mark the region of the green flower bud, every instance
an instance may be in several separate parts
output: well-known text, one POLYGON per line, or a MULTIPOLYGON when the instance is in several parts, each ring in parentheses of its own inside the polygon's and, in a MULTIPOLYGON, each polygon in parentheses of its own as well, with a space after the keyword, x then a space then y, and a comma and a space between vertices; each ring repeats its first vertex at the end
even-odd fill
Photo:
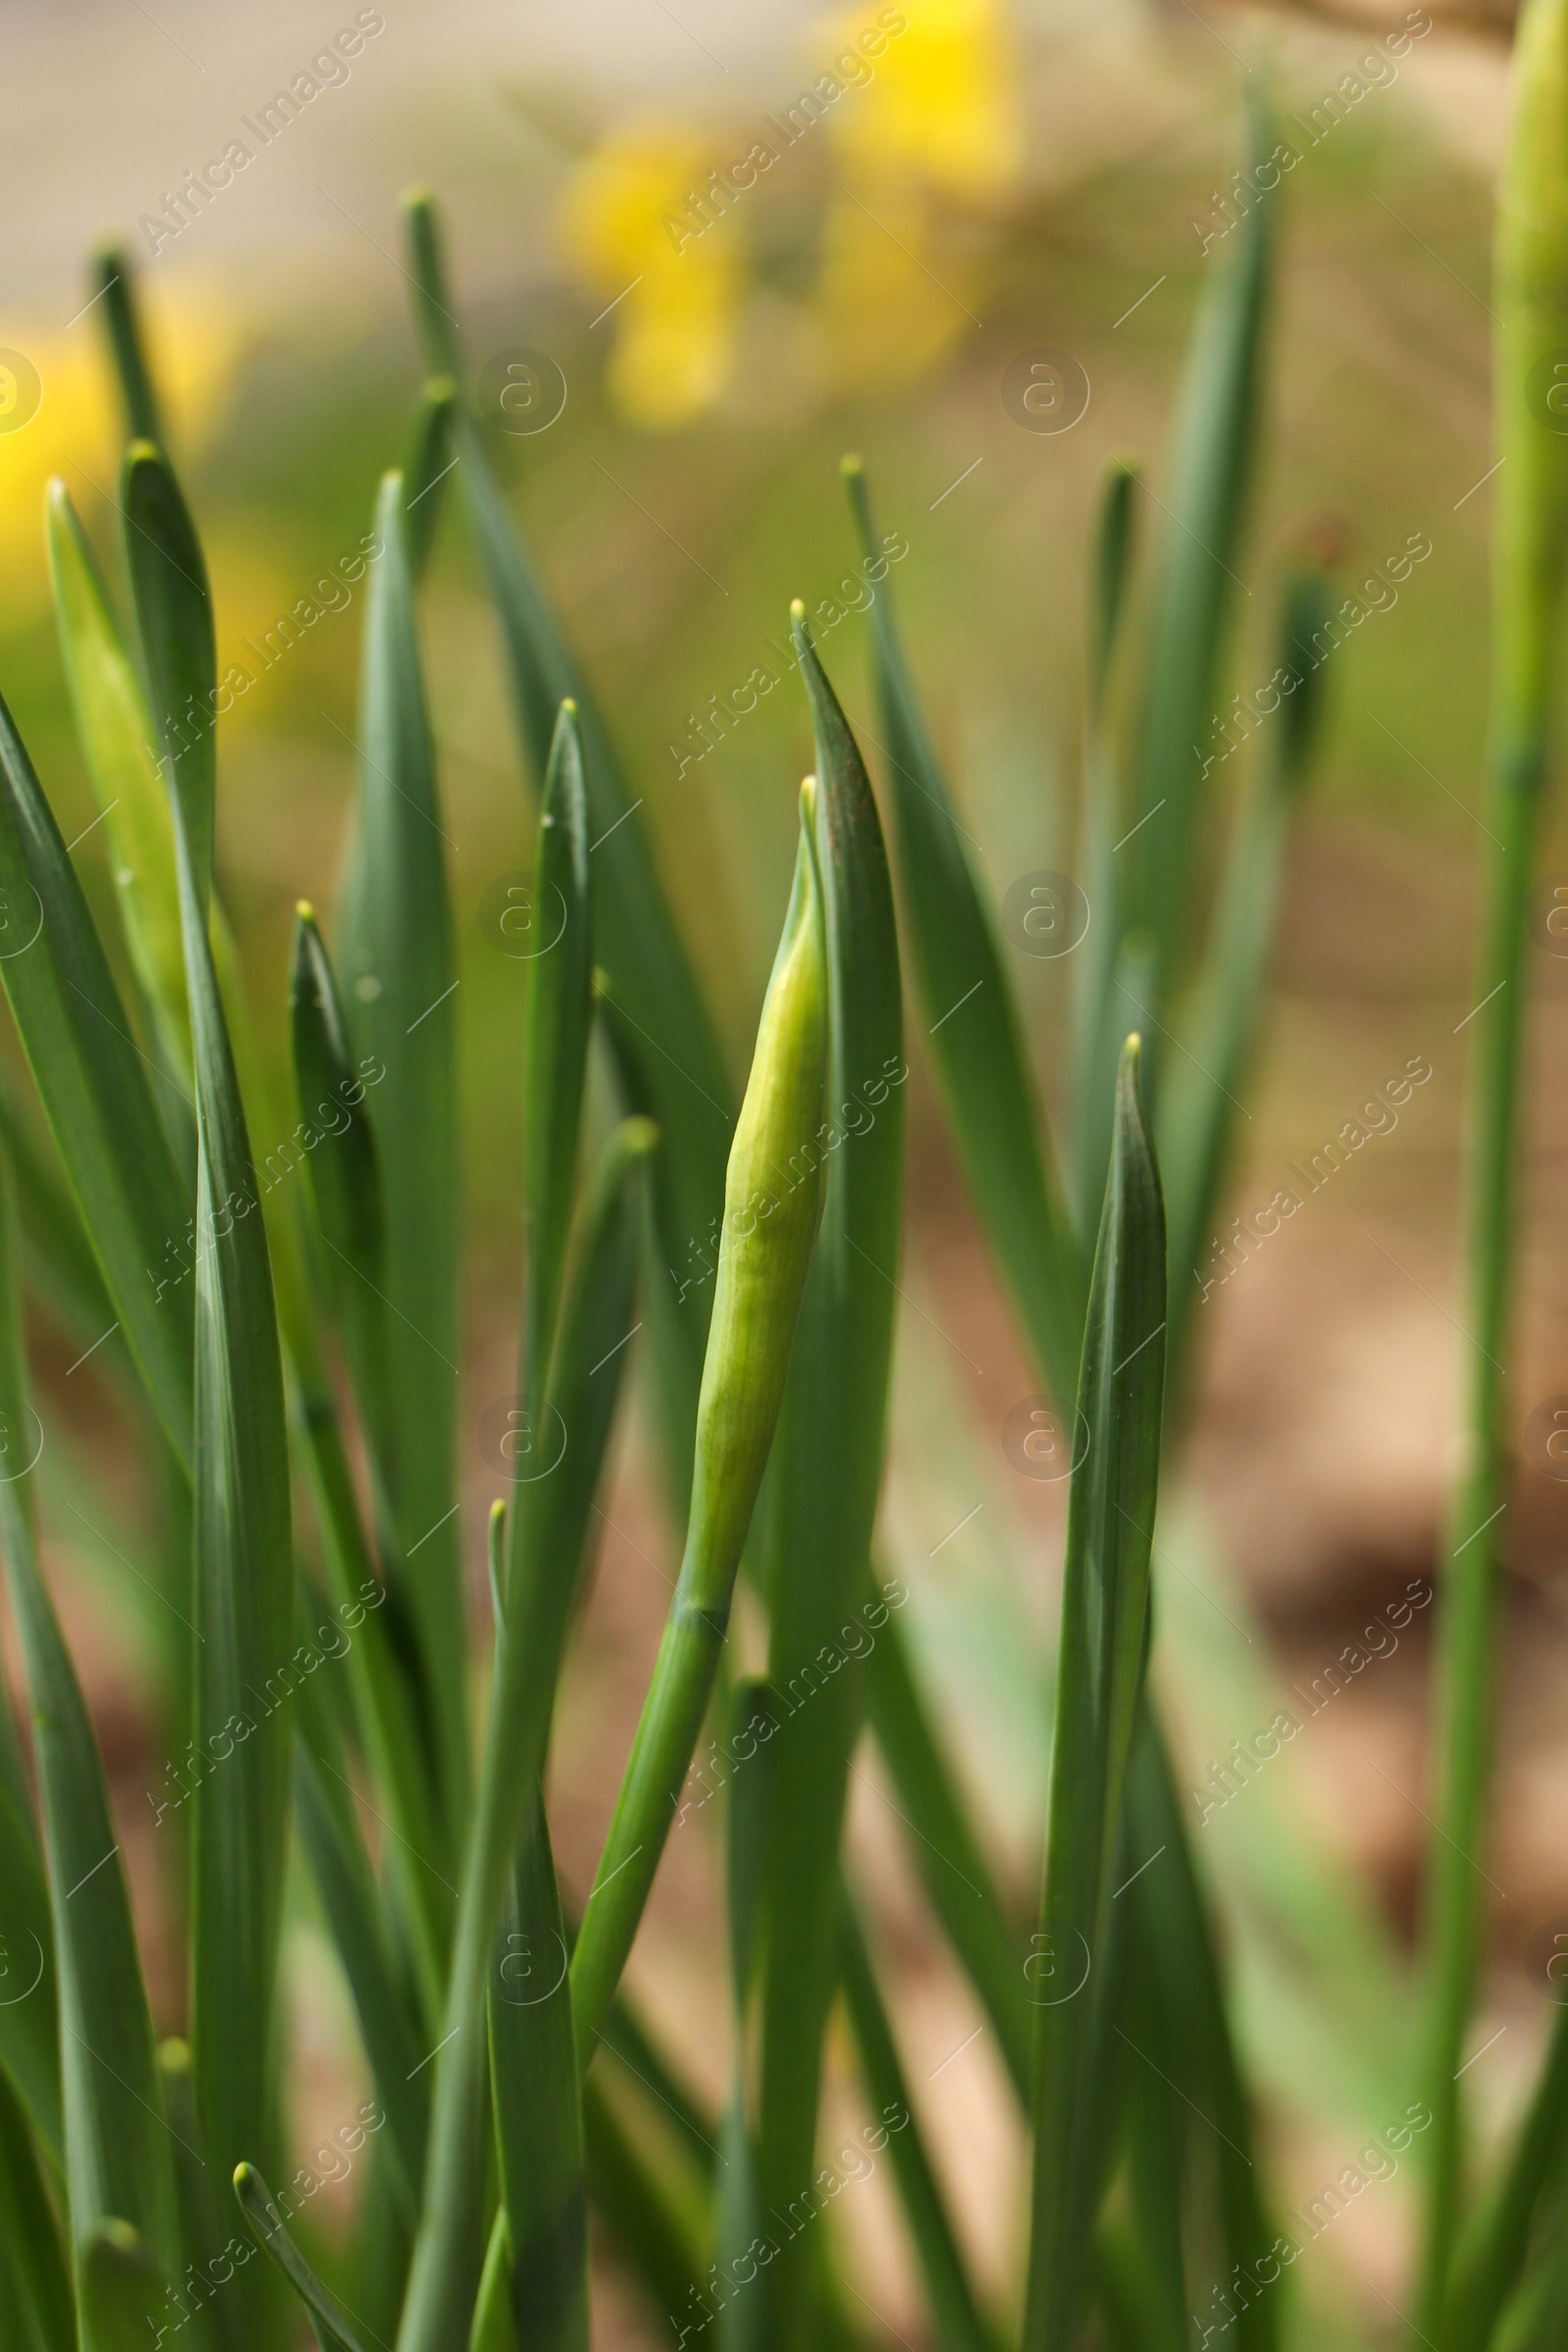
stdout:
POLYGON ((631 1947, 710 1699, 727 1626, 735 1577, 775 1430, 818 1220, 824 1181, 818 1145, 828 1050, 828 992, 825 931, 814 840, 815 781, 808 778, 802 791, 802 836, 792 898, 760 1019, 752 1069, 729 1156, 714 1299, 699 1400, 691 1511, 680 1578, 573 1961, 571 1997, 579 2062, 587 2065, 631 1947))
POLYGON ((802 787, 802 834, 792 898, 761 1014, 751 1074, 729 1155, 712 1318, 700 1392, 691 1516, 684 1578, 695 1607, 727 1612, 729 1592, 772 1439, 822 1199, 824 1156, 818 1144, 827 1057, 827 974, 822 910, 814 843, 815 778, 802 787))

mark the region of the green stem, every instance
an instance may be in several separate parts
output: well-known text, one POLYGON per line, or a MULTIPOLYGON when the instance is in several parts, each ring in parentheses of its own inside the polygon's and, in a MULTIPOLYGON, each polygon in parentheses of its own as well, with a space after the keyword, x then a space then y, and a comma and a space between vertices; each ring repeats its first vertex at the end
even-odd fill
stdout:
POLYGON ((1441 1775, 1436 1830, 1429 1856, 1427 1930, 1430 1975, 1427 2095, 1432 2112, 1424 2259, 1417 2326, 1429 2334, 1438 2320, 1458 2215, 1462 2160, 1459 2069, 1481 1954, 1486 1881, 1477 1858, 1489 1792, 1494 1706, 1496 1583, 1506 1493, 1502 1390, 1514 1258, 1518 1086, 1526 1007, 1526 913, 1544 762, 1540 736, 1504 746, 1496 755, 1494 808, 1499 846, 1493 859, 1492 900, 1477 988, 1466 1221, 1467 1457, 1450 1517, 1436 1680, 1436 1743, 1441 1775))
POLYGON ((888 2154, 930 2308, 933 2339, 943 2352, 997 2352, 997 2336, 979 2305, 940 2184, 908 2099, 907 2083, 859 1919, 846 1890, 842 1901, 841 1951, 843 1988, 866 2094, 878 2128, 887 2132, 888 2154))
POLYGON ((1546 2056, 1509 2155, 1486 2200, 1457 2246, 1444 2317, 1443 2352, 1486 2352, 1523 2268, 1544 2194, 1560 2207, 1568 2098, 1568 2009, 1558 2009, 1546 2056))
POLYGON ((336 1404, 330 1394, 301 1390, 296 1417, 333 1598, 349 1638, 350 1679, 358 1729, 388 1808, 393 1838, 388 1867, 405 1889, 421 2005, 427 2019, 439 2015, 453 1911, 433 1799, 427 1744, 419 1735, 403 1674, 378 1612, 388 1594, 375 1570, 361 1519, 336 1404))
POLYGON ((611 1828, 585 1912, 571 1974, 573 2016, 580 2069, 586 2072, 636 1934, 709 1704, 727 1627, 729 1593, 712 1596, 718 1605, 704 1606, 695 1589, 704 1564, 687 1553, 611 1828))
POLYGON ((1451 1516, 1437 1679, 1438 1820, 1428 1881, 1430 2169, 1418 2330, 1430 2334, 1438 2322, 1458 2214, 1462 2169, 1461 2050, 1481 1955, 1484 1884, 1476 1845, 1486 1818, 1490 1775, 1499 1523, 1506 1506, 1502 1389, 1513 1271, 1518 1086, 1526 1017, 1525 920, 1556 674, 1565 550, 1568 546, 1568 447, 1542 396, 1563 342, 1568 294, 1568 6, 1565 0, 1528 0, 1515 39, 1513 113, 1498 184, 1494 284, 1496 433, 1492 665, 1494 855, 1490 908, 1475 1009, 1466 1233, 1467 1457, 1451 1516))

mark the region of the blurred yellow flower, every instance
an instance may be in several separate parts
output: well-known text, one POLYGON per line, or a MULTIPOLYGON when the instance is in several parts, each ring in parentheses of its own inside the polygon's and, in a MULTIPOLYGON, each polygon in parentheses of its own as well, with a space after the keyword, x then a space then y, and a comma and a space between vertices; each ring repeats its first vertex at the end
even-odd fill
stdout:
POLYGON ((731 371, 742 273, 734 234, 722 218, 694 237, 691 231, 692 199, 706 181, 711 158, 708 145, 688 132, 644 124, 610 134, 588 157, 568 184, 563 207, 563 230, 568 249, 590 281, 616 302, 613 352, 608 374, 612 397, 624 415, 647 430, 673 430, 709 409, 724 390, 731 371))
POLYGON ((826 351, 829 371, 844 388, 874 391, 909 380, 940 359, 969 318, 958 268, 934 235, 944 204, 986 202, 1012 185, 1021 151, 1015 75, 1003 0, 904 0, 874 9, 862 0, 856 11, 819 24, 810 51, 818 70, 807 90, 717 142, 675 124, 640 122, 608 133, 579 167, 565 191, 561 221, 568 252, 614 311, 608 387, 620 413, 649 431, 680 427, 715 405, 732 386, 751 285, 749 209, 770 201, 749 193, 773 167, 798 195, 803 176, 784 161, 799 146, 807 189, 815 188, 821 212, 820 266, 811 291, 792 304, 807 340, 826 351))
MULTIPOLYGON (((874 78, 830 116, 830 136, 860 181, 911 174, 958 195, 983 198, 1004 191, 1017 173, 1020 149, 1016 68, 1006 31, 1004 0, 899 0, 908 26, 878 59, 874 78)), ((849 14, 834 20, 833 38, 853 38, 861 19, 849 14)))
MULTIPOLYGON (((20 322, 0 328, 0 612, 21 618, 49 600, 42 526, 46 484, 56 474, 64 477, 78 508, 91 504, 96 493, 114 494, 122 426, 119 402, 96 318, 91 312, 69 329, 27 327, 20 322)), ((224 412, 242 339, 234 317, 192 285, 176 281, 146 307, 153 367, 166 400, 171 437, 180 455, 210 439, 224 412)))
POLYGON ((822 271, 815 300, 835 375, 843 389, 875 394, 914 379, 943 355, 970 323, 969 316, 945 283, 938 283, 919 259, 928 242, 928 200, 917 187, 875 186, 870 211, 849 191, 832 201, 824 227, 822 271))

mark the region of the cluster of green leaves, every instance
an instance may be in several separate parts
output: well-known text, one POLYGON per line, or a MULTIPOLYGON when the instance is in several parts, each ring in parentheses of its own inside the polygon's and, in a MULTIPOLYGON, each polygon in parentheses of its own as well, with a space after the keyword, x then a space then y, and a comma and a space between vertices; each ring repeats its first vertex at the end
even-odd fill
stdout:
MULTIPOLYGON (((121 596, 58 485, 48 517, 62 653, 117 887, 118 934, 101 936, 25 750, 0 703, 0 905, 32 932, 0 971, 39 1105, 7 1104, 0 1211, 0 1544, 30 1699, 31 1756, 0 1707, 0 1870, 7 1949, 38 1954, 32 1991, 0 2007, 0 2317, 25 2352, 123 2352, 177 2337, 207 2352, 272 2352, 309 2321, 325 2352, 586 2352, 590 2211, 671 2338, 774 2352, 877 2341, 826 2212, 818 2146, 828 2027, 840 2006, 905 2221, 931 2341, 951 2352, 1188 2346, 1208 2278, 1242 2282, 1200 2323, 1260 2352, 1284 2340, 1291 2297, 1257 2285, 1275 2239, 1212 1917, 1150 1682, 1160 1456, 1188 1390, 1198 1260, 1227 1172, 1236 1092, 1254 1047, 1285 843, 1318 733, 1324 583, 1289 576, 1278 629, 1283 705, 1236 806, 1221 805, 1201 744, 1232 658, 1232 595, 1259 442, 1273 210, 1259 202, 1210 266, 1179 421, 1167 531, 1139 601, 1133 472, 1107 480, 1091 582, 1081 862, 1089 903, 1060 1142, 1045 1115, 1003 947, 881 585, 870 642, 900 890, 860 749, 796 607, 793 639, 814 740, 793 888, 739 1103, 607 729, 550 611, 471 414, 433 206, 408 202, 409 270, 428 372, 404 467, 382 480, 365 622, 358 808, 334 949, 302 906, 288 982, 293 1102, 271 1102, 213 869, 218 700, 212 600, 200 540, 167 451, 123 261, 105 263, 103 308, 126 411, 121 596), (903 942, 930 1065, 984 1236, 1072 1469, 1042 1894, 1033 1918, 1007 1904, 899 1624, 875 1604, 874 1531, 886 1445, 901 1237, 903 942), (453 923, 416 621, 420 582, 445 506, 456 501, 497 614, 536 809, 522 1066, 525 1275, 487 1548, 491 1607, 485 1698, 474 1703, 459 1485, 460 1251, 453 923), (92 1348, 163 1479, 171 1648, 187 2033, 157 2044, 100 1755, 37 1556, 38 1443, 23 1347, 22 1282, 92 1348), (843 1853, 852 1755, 874 1740, 938 1928, 992 2031, 1033 2149, 1025 2264, 1006 2311, 980 2290, 908 2087, 877 1938, 843 1853), (562 1900, 545 1804, 553 1716, 628 1366, 646 1358, 683 1562, 612 1819, 581 1916, 562 1900), (734 1726, 724 1851, 733 2081, 711 2116, 639 2018, 621 1978, 707 1724, 734 1726), (295 1853, 340 1958, 375 2093, 354 2141, 365 2172, 347 2243, 313 2235, 284 2178, 289 2086, 277 1965, 295 1853), (739 1577, 768 1642, 764 1676, 732 1673, 726 1638, 739 1577), (800 1707, 786 1701, 857 1610, 878 1635, 800 1707), (712 1289, 676 1281, 694 1239, 718 1231, 712 1289), (287 1180, 260 1176, 258 1145, 297 1138, 287 1180)), ((1436 2141, 1424 2338, 1458 2352, 1558 2341, 1568 2288, 1563 2033, 1495 2182, 1465 2204, 1452 2099, 1436 2141)), ((1565 0, 1533 0, 1518 170, 1560 173, 1565 0)), ((1434 2048, 1451 2055, 1475 1977, 1473 1896, 1437 1890, 1434 2048)), ((1475 1832, 1483 1788, 1486 1679, 1466 1652, 1450 1671, 1451 1820, 1475 1832)), ((1501 1296, 1495 1229, 1514 1115, 1508 1072, 1485 1098, 1485 1277, 1501 1296)), ((1528 365, 1568 301, 1568 241, 1530 254, 1528 365)), ((1507 790, 1544 721, 1516 695, 1501 750, 1507 790)), ((846 462, 853 522, 874 550, 869 487, 846 462)), ((1560 547, 1526 555, 1553 594, 1560 547)))

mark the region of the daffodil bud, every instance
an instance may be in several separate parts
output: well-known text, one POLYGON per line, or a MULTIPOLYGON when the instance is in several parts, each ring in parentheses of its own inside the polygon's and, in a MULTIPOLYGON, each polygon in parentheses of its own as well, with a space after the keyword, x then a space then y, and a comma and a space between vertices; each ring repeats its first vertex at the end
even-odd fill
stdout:
POLYGON ((590 2058, 634 1937, 711 1694, 738 1568, 781 1405, 824 1190, 820 1134, 828 1047, 828 991, 825 930, 814 838, 815 781, 808 778, 802 791, 802 835, 792 898, 761 1014, 751 1072, 729 1157, 713 1304, 698 1408, 691 1512, 680 1578, 572 1965, 572 2005, 579 2063, 590 2058))
POLYGON ((814 846, 815 778, 808 778, 802 789, 802 835, 792 898, 760 1018, 754 1060, 728 1161, 713 1311, 699 1400, 692 1506, 683 1580, 695 1607, 724 1613, 777 1417, 822 1197, 824 1156, 819 1144, 827 1052, 827 976, 821 900, 814 846))

